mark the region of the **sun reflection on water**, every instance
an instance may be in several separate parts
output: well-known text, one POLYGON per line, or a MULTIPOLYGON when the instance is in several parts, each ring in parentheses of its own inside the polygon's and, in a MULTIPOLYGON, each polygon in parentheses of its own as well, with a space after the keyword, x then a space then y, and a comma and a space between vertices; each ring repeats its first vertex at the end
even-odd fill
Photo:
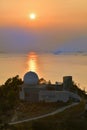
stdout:
POLYGON ((28 55, 28 66, 27 70, 30 71, 32 71, 38 73, 38 55, 34 52, 30 52, 28 55))

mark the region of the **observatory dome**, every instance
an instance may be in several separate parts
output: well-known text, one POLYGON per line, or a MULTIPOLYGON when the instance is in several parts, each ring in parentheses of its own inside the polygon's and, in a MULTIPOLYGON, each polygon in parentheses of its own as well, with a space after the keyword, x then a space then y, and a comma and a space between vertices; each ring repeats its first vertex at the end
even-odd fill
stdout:
POLYGON ((39 80, 38 76, 35 72, 29 71, 31 72, 27 72, 24 76, 24 84, 33 85, 34 85, 38 84, 39 80))

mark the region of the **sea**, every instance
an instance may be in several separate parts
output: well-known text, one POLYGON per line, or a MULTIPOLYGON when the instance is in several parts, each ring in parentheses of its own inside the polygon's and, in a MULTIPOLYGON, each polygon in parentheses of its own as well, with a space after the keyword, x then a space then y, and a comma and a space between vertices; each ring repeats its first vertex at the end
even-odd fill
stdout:
POLYGON ((43 78, 47 81, 51 80, 49 81, 54 84, 56 82, 63 82, 63 76, 71 76, 73 77, 73 81, 83 90, 87 91, 87 55, 79 54, 60 54, 48 53, 44 53, 31 52, 27 53, 19 53, 21 54, 15 53, 0 53, 0 85, 4 84, 8 78, 15 77, 13 76, 19 75, 19 77, 23 79, 24 76, 26 72, 31 71, 33 71, 37 73, 39 77, 39 78, 43 78))

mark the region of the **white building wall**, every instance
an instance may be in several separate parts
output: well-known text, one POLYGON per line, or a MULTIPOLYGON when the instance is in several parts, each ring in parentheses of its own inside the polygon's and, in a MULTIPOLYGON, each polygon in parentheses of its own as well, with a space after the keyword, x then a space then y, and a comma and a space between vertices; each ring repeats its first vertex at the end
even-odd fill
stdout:
POLYGON ((24 100, 25 98, 23 89, 21 92, 20 90, 19 96, 21 100, 24 100))
POLYGON ((40 91, 39 94, 39 101, 53 102, 61 101, 66 102, 71 98, 73 99, 77 99, 80 100, 80 97, 77 95, 73 93, 66 91, 52 91, 47 90, 43 91, 40 91))

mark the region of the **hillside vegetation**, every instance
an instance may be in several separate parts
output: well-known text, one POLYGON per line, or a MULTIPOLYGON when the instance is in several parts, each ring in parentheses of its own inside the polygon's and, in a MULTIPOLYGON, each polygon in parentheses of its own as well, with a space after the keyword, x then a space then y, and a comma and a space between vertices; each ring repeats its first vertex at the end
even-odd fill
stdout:
POLYGON ((14 126, 17 130, 79 130, 84 129, 82 130, 87 130, 87 117, 85 117, 83 113, 84 111, 84 107, 85 103, 83 102, 82 101, 79 105, 75 106, 64 111, 60 113, 53 116, 50 116, 45 118, 30 122, 19 124, 18 124, 14 126))
MULTIPOLYGON (((79 125, 83 125, 81 127, 85 126, 84 129, 87 128, 85 123, 85 119, 83 119, 81 115, 79 114, 83 112, 84 104, 85 103, 82 103, 78 106, 68 110, 51 118, 52 117, 46 118, 42 119, 44 120, 39 120, 34 122, 21 124, 14 127, 15 126, 10 126, 9 127, 8 122, 12 121, 19 120, 27 118, 30 118, 36 116, 42 115, 53 111, 61 107, 69 104, 71 102, 65 103, 66 104, 60 102, 58 103, 43 103, 45 102, 39 103, 32 103, 24 102, 19 99, 19 93, 20 89, 19 85, 23 84, 23 81, 19 78, 18 74, 17 76, 10 78, 2 85, 0 87, 0 129, 3 130, 7 129, 11 127, 11 130, 16 127, 16 130, 27 130, 31 129, 33 130, 38 129, 42 130, 42 129, 46 130, 50 129, 50 130, 54 128, 55 126, 55 130, 57 129, 60 130, 68 130, 68 129, 69 126, 69 130, 71 129, 70 126, 74 127, 77 123, 77 127, 79 127, 79 125), (74 123, 77 122, 76 124, 74 123), (67 129, 63 129, 66 128, 67 128, 67 129), (80 115, 80 119, 79 117, 80 115), (40 127, 42 128, 39 128, 40 127)), ((73 88, 75 91, 76 89, 78 93, 83 99, 87 99, 87 94, 86 96, 85 91, 82 91, 78 86, 74 84, 73 88)), ((77 128, 76 130, 78 130, 77 128)))

